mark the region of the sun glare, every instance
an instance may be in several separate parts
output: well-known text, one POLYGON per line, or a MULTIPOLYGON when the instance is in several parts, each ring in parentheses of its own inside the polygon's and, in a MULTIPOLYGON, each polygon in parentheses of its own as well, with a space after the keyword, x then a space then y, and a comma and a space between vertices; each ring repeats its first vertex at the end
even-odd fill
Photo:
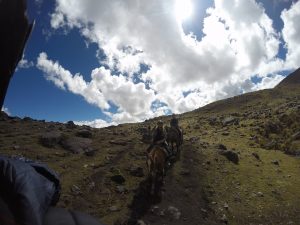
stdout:
POLYGON ((175 11, 176 19, 181 22, 184 20, 185 20, 190 17, 193 11, 193 6, 190 0, 176 0, 175 5, 175 11))

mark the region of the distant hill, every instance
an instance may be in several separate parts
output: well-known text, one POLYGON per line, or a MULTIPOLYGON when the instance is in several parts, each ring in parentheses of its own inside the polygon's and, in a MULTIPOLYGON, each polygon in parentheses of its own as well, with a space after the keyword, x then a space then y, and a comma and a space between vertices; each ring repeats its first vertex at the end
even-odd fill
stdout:
POLYGON ((289 75, 279 83, 276 87, 284 87, 292 85, 299 85, 300 83, 300 68, 298 68, 298 69, 289 75))

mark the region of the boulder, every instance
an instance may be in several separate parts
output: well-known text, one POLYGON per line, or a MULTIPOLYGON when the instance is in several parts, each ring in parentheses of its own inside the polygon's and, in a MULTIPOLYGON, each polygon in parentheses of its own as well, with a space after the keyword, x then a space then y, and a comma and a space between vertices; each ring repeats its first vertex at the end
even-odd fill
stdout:
POLYGON ((71 129, 77 128, 76 127, 76 126, 73 121, 68 121, 66 124, 66 128, 71 129))
POLYGON ((118 174, 116 175, 111 176, 111 180, 116 183, 118 184, 122 184, 126 181, 124 177, 122 175, 118 174))
POLYGON ((87 138, 75 137, 66 137, 61 139, 61 146, 65 149, 72 152, 73 153, 77 154, 80 153, 85 153, 93 151, 92 147, 91 149, 92 140, 87 138))
POLYGON ((92 138, 93 135, 91 131, 87 130, 81 130, 77 132, 76 135, 76 136, 86 138, 92 138))
POLYGON ((50 148, 54 147, 59 144, 62 138, 62 134, 60 132, 56 131, 51 131, 49 132, 44 134, 40 137, 40 141, 43 146, 50 148))
POLYGON ((218 149, 223 150, 227 150, 227 147, 225 145, 221 144, 219 144, 218 147, 218 149))
POLYGON ((235 164, 238 164, 239 162, 239 158, 237 153, 230 150, 222 150, 224 151, 219 151, 219 155, 220 154, 226 157, 227 159, 235 164))
POLYGON ((227 117, 222 121, 222 125, 224 126, 233 125, 231 124, 238 125, 239 123, 239 119, 235 117, 229 116, 231 117, 227 117))

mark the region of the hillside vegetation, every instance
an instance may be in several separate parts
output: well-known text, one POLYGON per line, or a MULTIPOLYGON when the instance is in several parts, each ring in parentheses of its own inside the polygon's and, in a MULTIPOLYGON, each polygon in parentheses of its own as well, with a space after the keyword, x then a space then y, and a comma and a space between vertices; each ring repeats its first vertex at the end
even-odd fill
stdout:
POLYGON ((93 215, 106 224, 135 224, 139 219, 139 224, 190 224, 230 224, 234 225, 261 224, 300 224, 300 161, 298 157, 300 153, 300 86, 285 84, 272 89, 255 92, 215 102, 199 109, 180 115, 178 120, 184 131, 184 141, 180 158, 167 173, 161 202, 154 202, 145 189, 146 176, 145 151, 148 145, 144 141, 148 125, 153 127, 159 118, 169 124, 170 117, 162 117, 135 124, 126 124, 100 129, 95 129, 85 126, 77 126, 70 122, 65 124, 33 120, 27 117, 22 119, 1 114, 0 119, 0 153, 4 155, 18 155, 43 162, 59 173, 62 185, 62 194, 59 202, 59 206, 83 211, 93 215))

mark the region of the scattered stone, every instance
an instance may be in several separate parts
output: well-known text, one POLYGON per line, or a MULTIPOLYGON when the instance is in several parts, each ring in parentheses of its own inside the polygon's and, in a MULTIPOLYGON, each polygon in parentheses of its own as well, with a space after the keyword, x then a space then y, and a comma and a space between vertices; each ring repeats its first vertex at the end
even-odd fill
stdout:
POLYGON ((123 176, 119 174, 120 175, 115 175, 111 177, 111 180, 116 183, 118 184, 122 184, 126 181, 124 177, 123 176))
POLYGON ((222 220, 220 221, 226 224, 228 223, 228 220, 226 215, 224 214, 223 214, 220 220, 222 220))
POLYGON ((116 188, 116 191, 119 193, 123 193, 127 192, 127 191, 126 187, 122 185, 118 185, 116 188))
POLYGON ((264 196, 262 192, 257 192, 257 196, 262 197, 264 196))
POLYGON ((229 134, 230 133, 226 131, 221 134, 224 136, 228 136, 229 134))
POLYGON ((116 206, 111 206, 109 209, 109 211, 114 212, 120 211, 120 209, 116 206))
POLYGON ((112 140, 108 142, 111 144, 125 146, 127 145, 127 142, 123 141, 118 141, 112 140))
POLYGON ((148 225, 142 220, 138 220, 137 223, 137 225, 148 225))
POLYGON ((91 181, 88 185, 88 187, 90 190, 94 190, 96 186, 95 184, 96 183, 92 181, 92 183, 91 181))
POLYGON ((279 161, 277 160, 272 160, 271 163, 273 163, 275 165, 279 165, 279 161))
POLYGON ((130 170, 130 174, 133 176, 138 177, 144 177, 144 172, 142 167, 136 167, 138 168, 133 168, 130 170))
POLYGON ((186 169, 183 169, 180 173, 180 175, 184 176, 188 176, 192 173, 188 170, 186 169))
POLYGON ((230 161, 236 164, 237 164, 239 163, 239 159, 238 154, 230 150, 227 150, 223 151, 219 151, 219 155, 220 154, 224 156, 230 161))
POLYGON ((233 125, 238 125, 239 123, 239 119, 235 117, 229 117, 225 118, 222 122, 222 125, 225 126, 235 124, 233 125))
POLYGON ((87 130, 80 130, 82 131, 78 131, 76 134, 76 136, 86 138, 92 138, 92 136, 93 136, 91 131, 87 130))
POLYGON ((223 150, 227 150, 227 147, 225 145, 221 144, 219 144, 218 147, 218 149, 223 150))
POLYGON ((20 148, 20 146, 18 145, 14 145, 13 148, 15 150, 19 150, 20 148))
POLYGON ((181 212, 176 208, 172 206, 169 206, 167 210, 168 215, 171 215, 173 219, 178 220, 180 218, 181 214, 181 212))
POLYGON ((72 185, 71 190, 71 192, 75 195, 80 195, 81 193, 81 189, 76 185, 72 185))
POLYGON ((224 203, 224 207, 227 211, 229 209, 229 205, 226 203, 224 203))
POLYGON ((192 137, 188 140, 192 143, 194 143, 200 140, 200 137, 192 137))
POLYGON ((212 117, 208 119, 210 125, 212 126, 217 125, 218 121, 217 123, 217 118, 216 117, 212 117))
POLYGON ((292 139, 295 140, 300 140, 300 131, 298 132, 296 132, 296 133, 292 135, 292 139))
POLYGON ((258 154, 254 152, 253 151, 252 156, 253 156, 258 160, 260 161, 260 158, 258 154))

